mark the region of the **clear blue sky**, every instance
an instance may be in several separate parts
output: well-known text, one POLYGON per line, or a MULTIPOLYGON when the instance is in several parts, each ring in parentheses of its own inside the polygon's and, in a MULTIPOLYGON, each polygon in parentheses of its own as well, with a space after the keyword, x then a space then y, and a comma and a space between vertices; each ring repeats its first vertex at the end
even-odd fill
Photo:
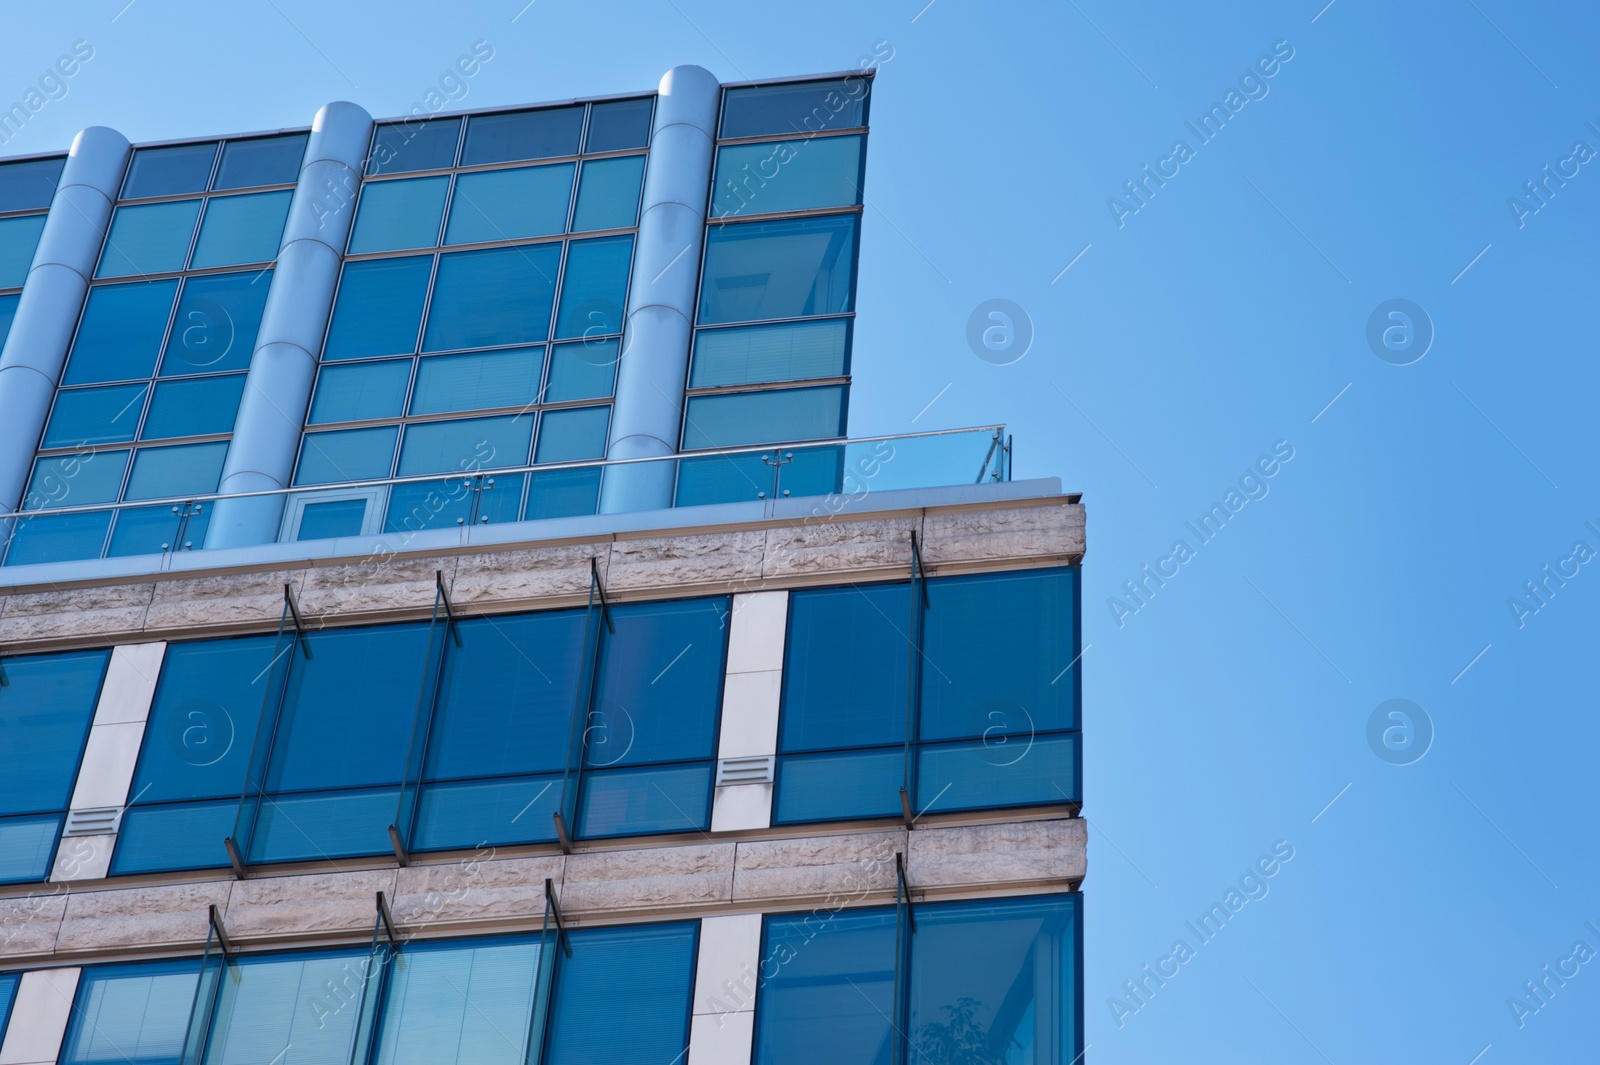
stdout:
POLYGON ((1085 621, 1086 814, 1091 818, 1086 991, 1090 1061, 1367 1062, 1550 1062, 1593 1051, 1600 1015, 1600 962, 1585 965, 1519 1028, 1506 1001, 1584 942, 1600 951, 1600 853, 1596 850, 1594 636, 1600 629, 1600 563, 1581 566, 1521 627, 1507 601, 1583 541, 1600 552, 1593 405, 1600 159, 1581 165, 1573 143, 1600 150, 1599 13, 1575 1, 1532 8, 1505 0, 1159 3, 880 0, 777 5, 670 0, 416 3, 94 1, 75 5, 4 4, 0 96, 9 104, 80 38, 95 55, 1 152, 16 155, 64 148, 82 125, 107 124, 140 141, 304 125, 324 101, 350 98, 380 117, 406 112, 480 38, 496 50, 460 105, 480 107, 650 89, 672 64, 701 63, 726 81, 844 69, 888 42, 873 104, 851 424, 854 435, 1007 421, 1015 434, 1017 476, 1057 476, 1088 503, 1085 621), (1006 367, 977 359, 964 338, 968 313, 991 297, 1025 307, 1037 335, 1026 357, 1006 367), (1368 347, 1367 318, 1394 297, 1424 307, 1437 335, 1420 362, 1393 366, 1368 347), (1411 700, 1432 719, 1433 744, 1413 765, 1389 765, 1368 745, 1368 717, 1389 699, 1411 700), (1208 944, 1186 929, 1281 839, 1295 854, 1208 944), (1281 440, 1294 452, 1209 543, 1186 529, 1281 440), (1188 128, 1282 40, 1294 51, 1206 144, 1188 128), (1106 1001, 1181 938, 1195 954, 1119 1028, 1106 1001), (1194 554, 1121 626, 1106 600, 1181 540, 1194 554), (1178 170, 1120 229, 1107 201, 1148 165, 1178 170), (1547 164, 1571 175, 1521 227, 1507 201, 1547 164))

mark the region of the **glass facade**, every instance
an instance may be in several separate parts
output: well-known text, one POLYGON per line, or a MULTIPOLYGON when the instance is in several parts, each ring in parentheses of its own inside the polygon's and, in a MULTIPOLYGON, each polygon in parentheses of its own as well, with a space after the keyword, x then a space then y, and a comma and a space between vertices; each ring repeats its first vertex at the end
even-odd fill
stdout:
POLYGON ((774 824, 901 815, 908 804, 915 813, 1080 802, 1078 568, 1061 569, 940 578, 917 582, 796 591, 792 592, 783 687, 774 824))
POLYGON ((99 650, 0 658, 0 784, 0 883, 43 881, 50 872, 65 814, 74 788, 109 657, 109 651, 99 650))
POLYGON ((28 275, 65 160, 63 156, 0 163, 0 347, 4 346, 20 297, 20 292, 28 275))
POLYGON ((10 543, 7 564, 161 552, 203 542, 208 507, 169 501, 217 490, 308 134, 295 134, 138 149, 133 151, 39 448, 22 509, 35 510, 141 500, 170 500, 147 507, 35 517, 19 524, 10 543))
POLYGON ((599 470, 571 474, 478 476, 499 468, 604 458, 654 100, 647 98, 377 126, 294 480, 301 486, 438 474, 444 479, 396 486, 383 498, 334 490, 307 500, 292 531, 299 539, 594 512, 599 470))

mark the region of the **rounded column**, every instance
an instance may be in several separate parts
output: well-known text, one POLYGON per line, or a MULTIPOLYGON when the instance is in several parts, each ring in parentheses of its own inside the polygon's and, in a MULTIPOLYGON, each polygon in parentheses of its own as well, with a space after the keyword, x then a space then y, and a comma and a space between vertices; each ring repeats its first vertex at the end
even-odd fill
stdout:
MULTIPOLYGON (((661 80, 643 194, 627 316, 625 348, 620 358, 608 450, 611 459, 653 458, 677 453, 712 170, 720 83, 710 72, 696 65, 673 67, 661 80)), ((658 462, 609 467, 602 484, 600 510, 606 514, 670 507, 677 463, 658 462)))
POLYGON ((0 510, 19 509, 48 413, 103 243, 131 148, 124 136, 106 127, 88 127, 75 137, 65 164, 0 359, 0 510))
MULTIPOLYGON (((372 117, 355 103, 333 102, 318 110, 292 201, 219 488, 222 494, 281 490, 290 482, 352 219, 373 125, 372 117)), ((240 499, 218 499, 208 530, 206 548, 233 547, 276 542, 287 498, 281 494, 240 499)))

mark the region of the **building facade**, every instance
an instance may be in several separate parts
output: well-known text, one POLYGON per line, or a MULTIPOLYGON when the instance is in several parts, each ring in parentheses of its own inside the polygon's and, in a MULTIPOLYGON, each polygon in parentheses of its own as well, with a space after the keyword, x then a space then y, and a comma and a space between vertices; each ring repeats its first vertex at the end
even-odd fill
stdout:
POLYGON ((1004 427, 851 439, 846 432, 871 73, 725 86, 699 67, 677 67, 655 93, 378 123, 347 102, 325 106, 307 129, 136 147, 103 127, 84 130, 67 153, 0 163, 0 1064, 268 1062, 985 1063, 1068 1065, 1082 1055, 1081 586, 1084 508, 1054 480, 1012 481, 1004 427))

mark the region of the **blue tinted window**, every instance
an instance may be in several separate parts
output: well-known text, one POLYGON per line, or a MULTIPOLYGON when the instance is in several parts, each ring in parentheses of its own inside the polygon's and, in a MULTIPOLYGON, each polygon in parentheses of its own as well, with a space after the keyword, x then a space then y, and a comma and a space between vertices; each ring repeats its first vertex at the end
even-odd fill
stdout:
POLYGON ((396 417, 402 414, 413 362, 403 359, 323 367, 319 376, 309 418, 311 424, 396 417))
POLYGON ((845 78, 730 89, 724 93, 719 136, 724 139, 800 133, 813 133, 857 127, 866 125, 866 104, 871 85, 871 78, 854 75, 845 78))
POLYGON ((588 764, 596 766, 713 758, 723 678, 723 663, 729 600, 718 598, 614 606, 610 612, 615 631, 605 636, 588 745, 588 764))
POLYGON ((577 154, 584 121, 584 109, 581 105, 532 111, 471 116, 460 164, 465 166, 555 157, 577 154))
POLYGON ((796 591, 790 595, 790 613, 784 675, 780 751, 791 752, 903 743, 905 735, 911 596, 907 583, 796 591))
POLYGON ((350 1061, 362 1010, 352 998, 363 990, 369 956, 365 949, 236 958, 227 963, 227 977, 220 980, 204 1060, 219 1063, 271 1062, 275 1055, 282 1064, 343 1065, 350 1061))
POLYGON ((296 541, 301 541, 358 535, 363 530, 368 500, 364 498, 308 503, 304 505, 296 537, 296 541))
MULTIPOLYGON (((892 1053, 895 978, 896 914, 891 908, 820 914, 766 917, 762 959, 785 959, 784 964, 765 967, 759 996, 753 1062, 757 1065, 806 1065, 824 1061, 841 1065, 886 1065, 899 1058, 892 1053)), ((1009 1057, 972 1057, 973 1061, 1011 1062, 1009 1057)), ((958 1061, 963 1059, 948 1056, 930 1061, 958 1061)))
POLYGON ((373 182, 364 186, 349 245, 351 254, 404 249, 434 247, 437 243, 449 179, 446 175, 397 181, 373 182))
POLYGON ((569 245, 556 333, 557 338, 593 337, 621 332, 624 317, 629 271, 632 258, 633 239, 630 235, 574 242, 569 245))
POLYGON ((593 928, 569 932, 573 956, 558 958, 544 1062, 548 1065, 636 1065, 643 1062, 670 1063, 682 1056, 687 1045, 698 926, 695 922, 618 928, 593 928), (628 1023, 616 1023, 624 1011, 628 1023))
MULTIPOLYGON (((230 864, 223 840, 234 833, 240 796, 236 793, 230 798, 209 801, 130 806, 123 817, 110 869, 112 875, 194 869, 225 868, 230 864)), ((248 736, 237 742, 248 744, 248 736)))
POLYGON ((305 434, 295 477, 296 485, 312 485, 385 478, 390 475, 398 430, 395 426, 305 434))
POLYGON ((129 456, 127 450, 118 450, 62 455, 36 459, 24 509, 40 509, 57 506, 75 506, 115 501, 123 480, 129 456))
POLYGON ((715 225, 708 232, 699 308, 700 325, 801 317, 846 312, 853 309, 854 267, 857 220, 854 214, 774 222, 715 225))
POLYGON ((586 161, 583 166, 581 184, 572 228, 575 232, 630 227, 636 225, 646 158, 643 154, 609 159, 586 161))
POLYGON ((547 337, 560 254, 560 244, 544 244, 442 255, 424 340, 424 351, 438 351, 545 341, 547 337))
POLYGON ((540 943, 534 938, 495 939, 409 945, 392 961, 376 1043, 375 1065, 522 1065, 526 1055, 540 965, 540 943))
POLYGON ((553 351, 548 381, 544 397, 546 402, 559 402, 610 397, 614 390, 619 340, 609 340, 555 345, 553 351))
POLYGON ((196 269, 273 261, 276 257, 292 195, 289 190, 239 196, 212 197, 208 202, 191 264, 196 269))
POLYGON ((584 151, 592 153, 644 147, 648 145, 654 100, 651 96, 636 99, 594 104, 591 108, 584 151))
POLYGON ((923 744, 919 747, 917 785, 919 809, 947 810, 1057 804, 1080 801, 1078 738, 1076 733, 1040 735, 1028 731, 1028 718, 1013 711, 993 711, 992 732, 981 740, 923 744))
POLYGON ((543 416, 535 461, 541 463, 569 462, 603 458, 606 450, 610 407, 592 407, 588 408, 547 411, 543 416))
POLYGON ((150 378, 165 335, 178 285, 176 279, 91 287, 63 380, 68 385, 150 378))
POLYGON ((846 373, 850 323, 843 318, 723 329, 701 330, 695 336, 690 387, 700 388, 842 376, 846 373))
POLYGON ((829 386, 820 388, 779 390, 690 397, 686 405, 683 449, 719 448, 778 441, 790 441, 838 437, 844 433, 845 391, 844 386, 829 386))
MULTIPOLYGON (((901 816, 902 808, 898 797, 904 782, 904 747, 900 746, 820 754, 785 755, 779 758, 773 824, 786 824, 871 817, 901 816)), ((942 796, 938 807, 946 807, 942 796)))
POLYGON ((172 202, 119 207, 115 211, 96 277, 120 277, 182 270, 187 260, 201 201, 197 199, 172 202))
POLYGON ((416 386, 410 402, 410 413, 414 415, 458 412, 497 407, 514 407, 535 402, 544 360, 543 347, 505 351, 429 357, 419 360, 416 386))
POLYGON ((717 167, 713 188, 712 217, 762 214, 856 205, 861 202, 860 183, 864 137, 847 136, 724 146, 718 150, 717 167))
POLYGON ((80 979, 59 1061, 61 1065, 100 1065, 129 1062, 139 1065, 179 1065, 198 980, 199 961, 190 958, 162 962, 85 968, 80 979))
POLYGON ((0 164, 0 213, 45 208, 50 205, 65 161, 64 155, 50 158, 23 161, 0 164))
POLYGON ((534 419, 529 415, 490 418, 480 418, 410 424, 407 428, 398 469, 400 477, 436 473, 455 473, 474 469, 526 465, 534 419))
MULTIPOLYGON (((111 520, 110 512, 34 517, 20 522, 12 533, 4 564, 9 566, 100 557, 111 520)), ((35 496, 31 492, 24 502, 23 509, 34 509, 35 496)))
POLYGON ((224 434, 232 431, 245 381, 245 374, 225 375, 163 382, 157 385, 141 437, 146 440, 193 435, 224 434))
POLYGON ((462 174, 457 177, 445 239, 446 244, 485 242, 559 234, 566 230, 575 164, 565 163, 559 165, 511 169, 462 174))
POLYGON ((83 389, 66 389, 58 393, 43 439, 42 448, 79 447, 86 445, 129 441, 134 437, 150 386, 146 383, 83 389))
POLYGON ((0 817, 0 883, 14 883, 45 880, 50 869, 52 857, 63 817, 58 814, 11 816, 0 817))
POLYGON ((5 1033, 14 995, 21 976, 20 972, 0 974, 0 1037, 5 1033))
POLYGON ((272 276, 271 270, 242 273, 193 277, 186 280, 172 331, 167 342, 161 368, 162 376, 248 369, 272 276))
POLYGON ((206 143, 134 150, 121 195, 125 199, 173 195, 203 191, 207 186, 217 151, 217 143, 206 143))
POLYGON ((0 765, 7 767, 0 777, 0 814, 32 813, 65 810, 109 656, 107 650, 0 658, 0 671, 5 683, 0 688, 0 765))
POLYGON ((377 126, 374 131, 372 149, 367 164, 367 174, 371 175, 446 168, 454 165, 462 120, 458 118, 425 121, 392 123, 377 126))
POLYGON ((216 492, 228 446, 226 441, 168 447, 146 448, 137 451, 124 495, 129 500, 177 497, 216 492))
POLYGON ((413 353, 415 348, 432 266, 432 257, 424 256, 345 264, 323 357, 330 360, 413 353))
POLYGON ((4 345, 14 318, 20 298, 20 294, 0 295, 0 348, 4 345))
POLYGON ((46 216, 42 214, 12 218, 0 218, 0 288, 22 287, 27 277, 38 240, 44 226, 46 216))
POLYGON ((601 471, 598 467, 557 470, 531 474, 529 478, 529 491, 523 517, 530 520, 595 514, 597 508, 601 471))
POLYGON ((297 179, 309 134, 296 134, 231 141, 225 144, 213 188, 220 190, 294 183, 297 179))

